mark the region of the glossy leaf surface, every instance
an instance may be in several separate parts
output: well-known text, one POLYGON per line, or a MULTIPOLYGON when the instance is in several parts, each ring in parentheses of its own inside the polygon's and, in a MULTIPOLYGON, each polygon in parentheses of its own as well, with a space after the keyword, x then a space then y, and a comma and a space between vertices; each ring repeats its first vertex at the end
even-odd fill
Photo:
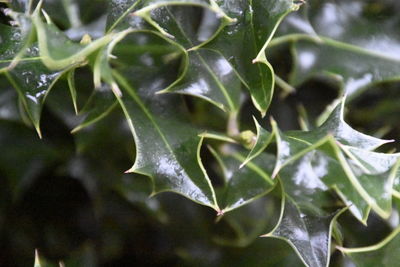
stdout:
POLYGON ((72 65, 81 64, 87 59, 88 55, 94 52, 108 43, 112 40, 112 35, 106 35, 88 44, 80 44, 72 41, 50 21, 45 24, 40 16, 41 8, 40 3, 31 17, 36 30, 40 55, 44 64, 50 69, 55 70, 63 69, 72 65))
POLYGON ((10 71, 7 72, 6 75, 19 94, 22 102, 27 111, 29 117, 40 137, 41 136, 40 121, 41 114, 45 99, 48 94, 54 85, 64 72, 62 71, 51 71, 44 66, 40 59, 34 58, 26 58, 10 71))
MULTIPOLYGON (((197 131, 191 127, 185 117, 185 111, 179 96, 155 95, 158 90, 167 85, 168 75, 175 75, 168 71, 168 65, 160 61, 158 54, 147 53, 147 57, 152 63, 146 66, 147 60, 142 63, 143 57, 136 58, 137 66, 121 67, 121 72, 114 72, 117 81, 122 90, 122 96, 116 96, 124 112, 135 140, 137 154, 134 166, 128 171, 147 175, 153 178, 154 185, 154 193, 165 191, 173 191, 181 194, 199 203, 219 210, 211 183, 201 164, 199 153, 201 141, 197 131), (156 65, 163 75, 154 80, 157 76, 154 72, 156 65), (128 74, 125 78, 120 73, 128 74), (140 80, 134 78, 140 76, 140 80)), ((120 44, 135 44, 138 40, 137 36, 149 43, 165 43, 163 39, 156 35, 148 34, 134 34, 126 39, 120 44)), ((118 55, 118 46, 115 53, 118 55)), ((124 53, 121 49, 119 53, 124 53)))
MULTIPOLYGON (((282 29, 285 34, 290 33, 275 40, 276 44, 281 42, 292 41, 294 45, 295 66, 291 75, 291 83, 296 86, 317 75, 328 75, 338 80, 342 85, 345 92, 350 95, 358 92, 373 84, 385 81, 399 80, 400 58, 391 53, 400 49, 399 36, 394 28, 398 27, 398 18, 384 19, 372 18, 375 11, 373 3, 356 0, 343 2, 331 1, 309 1, 306 9, 288 18, 287 23, 282 29)), ((381 1, 378 8, 391 10, 396 5, 391 1, 381 1)))
POLYGON ((274 73, 272 67, 268 62, 265 55, 267 46, 282 19, 289 13, 299 8, 299 4, 296 4, 291 1, 253 1, 241 0, 234 3, 230 1, 217 1, 221 8, 228 16, 235 20, 235 22, 225 27, 217 37, 206 46, 219 51, 229 61, 239 74, 246 88, 250 91, 251 97, 256 108, 264 115, 272 99, 274 83, 274 73))
POLYGON ((275 185, 275 180, 274 182, 268 174, 272 172, 274 158, 273 156, 264 154, 243 168, 239 168, 240 164, 244 159, 243 153, 237 152, 225 155, 212 150, 211 151, 217 159, 223 172, 225 183, 224 191, 221 195, 222 214, 224 213, 249 203, 271 191, 275 185))
POLYGON ((396 228, 390 235, 380 242, 374 245, 368 247, 352 248, 346 248, 340 249, 345 253, 352 259, 356 266, 363 266, 370 267, 378 265, 387 266, 394 266, 399 263, 400 258, 399 254, 400 236, 399 237, 400 228, 396 228))
POLYGON ((1 23, 0 26, 0 73, 8 69, 12 69, 24 55, 27 52, 29 52, 28 46, 31 44, 33 35, 32 30, 31 19, 24 14, 14 11, 11 9, 4 9, 3 12, 6 15, 11 19, 13 26, 6 25, 1 23))
POLYGON ((35 247, 52 264, 95 266, 147 265, 178 266, 346 266, 352 262, 357 265, 396 265, 399 221, 400 178, 398 144, 390 142, 398 137, 400 130, 396 123, 399 73, 399 2, 394 0, 375 1, 227 0, 67 0, 58 1, 0 0, 0 9, 7 7, 0 15, 0 149, 0 227, 0 266, 25 266, 33 263, 35 247), (271 105, 275 82, 281 87, 286 98, 277 97, 271 105), (347 95, 349 112, 344 122, 344 99, 337 99, 342 94, 347 95), (266 120, 258 116, 271 115, 269 130, 264 129, 266 120), (43 137, 41 141, 28 126, 32 124, 43 137), (250 130, 255 123, 256 135, 250 130))
POLYGON ((356 131, 344 122, 343 117, 344 102, 342 101, 333 111, 325 123, 315 130, 307 132, 293 132, 281 133, 274 122, 272 127, 274 132, 270 133, 265 130, 258 130, 257 140, 247 159, 253 158, 268 146, 272 139, 270 135, 274 136, 277 148, 277 157, 273 177, 277 175, 282 168, 289 167, 296 160, 304 156, 307 152, 318 149, 323 151, 316 163, 320 169, 315 186, 319 183, 323 186, 334 188, 346 204, 354 204, 349 208, 359 220, 365 221, 368 215, 370 206, 383 217, 388 217, 390 213, 392 189, 398 166, 396 162, 398 155, 394 155, 370 152, 387 141, 365 135, 356 131), (358 162, 363 157, 363 163, 358 162))
MULTIPOLYGON (((296 206, 296 204, 289 199, 284 199, 283 202, 282 214, 277 226, 272 232, 264 236, 267 237, 273 237, 285 240, 293 247, 307 266, 327 266, 329 261, 331 226, 334 216, 317 216, 301 212, 296 206)), ((284 195, 283 198, 287 198, 284 195)))

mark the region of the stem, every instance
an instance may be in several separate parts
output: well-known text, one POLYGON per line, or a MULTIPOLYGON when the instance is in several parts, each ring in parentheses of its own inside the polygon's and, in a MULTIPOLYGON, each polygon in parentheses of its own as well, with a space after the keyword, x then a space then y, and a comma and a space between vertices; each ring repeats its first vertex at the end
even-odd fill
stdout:
POLYGON ((228 136, 233 137, 235 137, 239 135, 239 132, 240 134, 237 118, 238 120, 238 112, 230 112, 229 115, 227 127, 227 132, 228 136))

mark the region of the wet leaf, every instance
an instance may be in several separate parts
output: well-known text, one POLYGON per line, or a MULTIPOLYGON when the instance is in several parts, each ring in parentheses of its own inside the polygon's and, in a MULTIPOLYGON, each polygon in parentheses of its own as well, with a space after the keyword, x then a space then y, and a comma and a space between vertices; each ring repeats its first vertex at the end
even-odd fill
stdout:
MULTIPOLYGON (((316 162, 321 159, 322 155, 311 152, 282 169, 278 174, 280 183, 284 189, 280 189, 283 198, 280 218, 273 230, 264 236, 275 237, 286 241, 292 246, 307 266, 327 266, 330 256, 330 250, 332 226, 338 213, 333 211, 341 209, 340 204, 336 207, 329 207, 334 201, 333 194, 323 181, 324 171, 322 165, 316 162)), ((238 153, 227 155, 217 156, 226 177, 226 189, 222 195, 220 203, 234 203, 221 210, 227 212, 253 201, 271 190, 277 181, 270 178, 276 160, 274 156, 262 153, 245 167, 239 169, 239 165, 245 158, 238 153)), ((336 172, 329 172, 335 178, 336 172)), ((238 223, 237 219, 233 221, 234 225, 238 223)), ((247 242, 244 236, 241 242, 247 242)))
MULTIPOLYGON (((369 151, 389 141, 382 140, 359 133, 344 122, 343 117, 344 99, 334 110, 324 124, 314 130, 306 132, 298 131, 280 132, 275 123, 271 122, 273 130, 271 134, 265 130, 258 130, 257 140, 245 163, 258 155, 274 140, 277 147, 277 156, 272 178, 286 168, 291 168, 295 161, 306 157, 308 152, 313 151, 317 149, 323 153, 316 156, 315 168, 319 169, 315 186, 319 184, 327 188, 333 188, 346 204, 350 206, 350 211, 361 221, 365 222, 368 216, 370 207, 382 217, 387 218, 391 211, 391 199, 393 184, 398 167, 397 162, 399 155, 378 153, 369 151)), ((303 167, 304 175, 307 173, 303 167)))
POLYGON ((79 131, 84 128, 89 126, 100 120, 109 114, 118 104, 109 86, 105 85, 100 86, 102 87, 95 89, 85 105, 79 113, 83 120, 70 132, 74 133, 79 131))
POLYGON ((33 34, 31 28, 31 22, 29 18, 23 14, 15 12, 10 9, 7 9, 3 12, 11 18, 15 25, 14 27, 3 24, 0 24, 0 73, 8 70, 13 68, 24 55, 27 51, 28 47, 31 43, 33 38, 33 34))
MULTIPOLYGON (((273 228, 278 221, 280 209, 279 210, 280 203, 280 199, 273 197, 274 192, 256 199, 246 205, 224 214, 223 217, 219 217, 220 223, 223 221, 225 223, 224 228, 232 228, 233 232, 233 235, 221 234, 215 236, 214 241, 222 245, 232 247, 248 247, 259 239, 260 235, 264 234, 266 230, 273 228)), ((280 190, 279 186, 274 188, 275 192, 280 190)), ((263 241, 267 241, 265 238, 263 241)))
POLYGON ((161 0, 146 0, 141 2, 141 7, 133 13, 133 16, 137 16, 142 18, 152 26, 166 36, 171 38, 181 45, 188 49, 196 46, 200 46, 212 39, 217 33, 229 23, 234 21, 225 14, 223 10, 213 1, 205 0, 181 0, 177 1, 171 0, 167 1, 161 0), (199 11, 206 13, 200 17, 200 23, 195 19, 199 18, 199 11))
POLYGON ((141 16, 163 33, 172 38, 172 40, 183 46, 182 50, 185 55, 182 71, 184 74, 184 79, 162 91, 163 92, 176 92, 200 97, 214 104, 225 111, 233 112, 237 112, 239 108, 240 89, 241 85, 240 78, 227 60, 217 51, 203 49, 187 52, 184 50, 200 46, 212 39, 219 31, 232 21, 215 5, 209 4, 208 1, 187 1, 184 6, 176 6, 176 3, 160 2, 159 5, 157 1, 148 7, 144 7, 135 12, 134 15, 141 16), (200 18, 200 25, 197 25, 198 18, 200 18), (200 10, 205 14, 201 15, 200 10), (203 29, 208 29, 205 33, 203 29))
POLYGON ((273 181, 270 177, 275 159, 272 155, 263 154, 245 167, 240 169, 239 167, 244 158, 241 152, 227 153, 220 153, 210 148, 212 153, 216 158, 222 168, 226 184, 223 193, 221 193, 220 202, 222 213, 224 213, 238 208, 249 203, 271 191, 275 186, 276 181, 273 181))
POLYGON ((379 265, 384 266, 396 266, 400 260, 400 234, 399 236, 400 229, 398 226, 392 233, 380 242, 374 245, 366 247, 354 248, 338 248, 343 252, 350 257, 356 266, 370 267, 379 265))
MULTIPOLYGON (((335 199, 329 187, 324 184, 324 179, 327 174, 320 162, 323 156, 314 152, 310 152, 305 155, 291 164, 282 169, 278 174, 281 190, 281 195, 282 201, 280 218, 273 230, 262 236, 269 237, 274 237, 288 242, 294 249, 306 266, 328 266, 330 258, 332 229, 333 225, 340 213, 344 211, 343 206, 339 203, 335 205, 335 199)), ((329 174, 340 179, 340 176, 335 176, 335 170, 330 170, 329 174)))
POLYGON ((299 5, 288 0, 264 2, 242 0, 233 4, 229 1, 218 1, 208 6, 206 1, 200 1, 186 2, 185 5, 195 5, 209 9, 203 16, 198 29, 194 28, 192 22, 197 13, 192 10, 182 9, 175 10, 157 3, 140 9, 134 13, 144 18, 161 32, 191 51, 189 53, 188 70, 184 82, 176 87, 168 88, 168 91, 173 91, 199 96, 224 109, 234 112, 238 109, 239 95, 239 86, 240 82, 250 91, 254 104, 261 113, 265 114, 272 98, 274 82, 274 76, 272 67, 266 59, 265 50, 281 20, 290 12, 298 9, 299 5), (215 52, 205 51, 200 47, 208 48, 215 52), (243 46, 243 42, 251 45, 243 46))
POLYGON ((323 216, 324 215, 315 215, 299 209, 293 200, 283 194, 282 199, 282 206, 281 217, 276 227, 269 233, 263 236, 266 237, 272 237, 284 240, 290 244, 298 254, 305 265, 314 267, 321 266, 328 266, 329 264, 331 239, 332 225, 335 219, 335 214, 323 216))
POLYGON ((40 122, 41 113, 44 103, 46 97, 59 78, 63 75, 63 71, 49 71, 38 58, 26 58, 10 71, 6 72, 6 75, 10 82, 17 91, 30 119, 39 135, 41 137, 40 122))
POLYGON ((311 131, 290 131, 284 134, 291 137, 282 141, 281 133, 277 127, 277 123, 272 120, 271 124, 273 129, 271 133, 262 128, 256 120, 255 121, 257 132, 256 142, 243 165, 244 165, 262 152, 274 139, 277 140, 278 152, 278 160, 279 164, 276 168, 280 168, 279 165, 285 165, 287 158, 297 154, 306 148, 320 141, 327 136, 331 135, 339 142, 345 145, 352 146, 367 150, 372 150, 384 144, 393 141, 391 140, 384 140, 363 134, 351 128, 344 120, 344 109, 345 99, 343 98, 335 107, 325 122, 319 127, 311 131), (289 138, 293 143, 293 146, 288 150, 287 144, 290 143, 289 138))
MULTIPOLYGON (((176 76, 170 66, 172 62, 164 61, 162 55, 151 50, 144 55, 138 55, 133 51, 122 49, 126 45, 137 45, 137 41, 151 45, 156 44, 170 46, 171 49, 178 49, 157 34, 141 33, 132 33, 122 37, 114 50, 114 54, 119 58, 127 60, 134 60, 135 65, 126 64, 122 61, 113 72, 113 77, 103 75, 103 80, 109 82, 127 119, 129 127, 135 139, 136 151, 136 157, 134 165, 128 172, 133 172, 150 176, 153 182, 153 194, 164 191, 173 191, 201 204, 209 206, 218 211, 219 209, 213 188, 199 157, 201 143, 202 139, 198 136, 199 132, 188 123, 183 105, 179 96, 161 95, 154 95, 157 91, 168 85, 168 81, 173 82, 176 76)), ((103 68, 111 68, 103 64, 103 68)))
POLYGON ((40 17, 41 7, 39 3, 32 16, 32 21, 35 27, 37 34, 39 52, 44 65, 50 69, 54 70, 58 70, 69 67, 72 65, 83 64, 89 55, 93 53, 97 50, 106 45, 112 40, 114 34, 108 34, 90 43, 85 45, 73 42, 50 21, 46 25, 40 17))
MULTIPOLYGON (((151 99, 151 106, 143 101, 150 100, 139 95, 131 85, 121 76, 117 75, 117 79, 127 95, 119 99, 120 104, 124 110, 126 117, 133 123, 130 125, 133 135, 134 133, 137 154, 134 166, 128 171, 147 175, 153 178, 154 186, 154 193, 165 191, 173 191, 181 194, 201 204, 209 206, 219 211, 212 186, 201 164, 199 156, 200 151, 201 141, 196 130, 192 128, 186 123, 182 122, 177 115, 180 111, 165 110, 162 104, 165 104, 165 98, 155 103, 156 97, 150 95, 151 99), (162 118, 169 118, 167 121, 162 118), (162 114, 159 113, 161 108, 162 114)), ((148 92, 150 88, 146 88, 148 92)))
POLYGON ((176 92, 196 96, 204 99, 214 104, 223 110, 235 113, 237 113, 239 108, 240 92, 241 82, 235 71, 228 61, 219 53, 215 51, 206 49, 197 49, 199 50, 189 52, 188 69, 183 80, 175 85, 160 92, 176 92))
POLYGON ((124 29, 125 29, 130 26, 129 25, 127 17, 135 8, 137 8, 140 1, 136 0, 110 0, 107 14, 107 18, 106 27, 107 31, 111 31, 112 30, 118 26, 124 29))
POLYGON ((229 61, 240 77, 245 87, 250 91, 251 97, 256 108, 264 115, 268 108, 272 98, 274 85, 274 74, 272 66, 267 62, 265 51, 281 20, 290 12, 298 9, 299 5, 290 0, 264 1, 254 1, 240 0, 233 3, 230 1, 217 1, 221 9, 231 18, 236 21, 223 28, 219 34, 208 44, 205 47, 217 50, 229 61))
POLYGON ((341 83, 343 91, 350 95, 359 94, 367 87, 378 82, 400 80, 400 58, 394 55, 400 48, 399 36, 396 30, 399 24, 398 18, 389 15, 386 20, 372 15, 374 9, 392 9, 394 4, 390 1, 383 1, 379 3, 380 7, 374 7, 374 3, 356 0, 343 2, 331 1, 310 1, 302 14, 294 14, 286 20, 286 24, 282 29, 285 34, 273 41, 270 45, 275 45, 280 43, 293 42, 295 63, 290 79, 291 84, 297 86, 316 75, 327 75, 336 79, 341 83))

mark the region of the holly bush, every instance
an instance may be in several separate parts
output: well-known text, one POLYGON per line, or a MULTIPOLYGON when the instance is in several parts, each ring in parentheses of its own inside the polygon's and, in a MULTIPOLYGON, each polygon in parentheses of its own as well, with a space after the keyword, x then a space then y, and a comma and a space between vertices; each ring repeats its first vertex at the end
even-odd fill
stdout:
POLYGON ((2 0, 0 27, 0 266, 7 266, 50 266, 131 266, 135 265, 198 266, 398 266, 400 259, 399 213, 400 181, 398 143, 392 141, 400 135, 398 123, 400 78, 400 2, 393 0, 110 0, 2 0))

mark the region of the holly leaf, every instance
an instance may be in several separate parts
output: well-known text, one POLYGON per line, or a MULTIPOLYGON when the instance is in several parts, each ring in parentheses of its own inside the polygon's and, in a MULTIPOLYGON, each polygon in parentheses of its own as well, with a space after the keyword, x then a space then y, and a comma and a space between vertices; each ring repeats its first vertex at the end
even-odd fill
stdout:
POLYGON ((236 113, 239 109, 240 91, 241 85, 240 78, 225 57, 217 51, 206 49, 193 49, 200 47, 216 36, 227 25, 233 21, 225 15, 219 7, 211 1, 181 1, 179 6, 175 6, 179 3, 164 1, 159 3, 152 1, 150 5, 141 8, 133 13, 134 15, 142 18, 148 22, 162 33, 169 37, 174 41, 182 46, 182 50, 185 55, 182 69, 183 79, 163 90, 159 93, 172 92, 196 96, 210 102, 225 111, 236 113), (199 17, 199 8, 202 8, 204 14, 199 17), (200 26, 197 25, 197 19, 200 19, 200 26))
POLYGON ((274 140, 277 147, 276 161, 272 177, 274 177, 297 160, 306 156, 308 152, 318 150, 322 152, 319 156, 318 162, 313 163, 320 167, 318 178, 324 186, 334 189, 346 204, 350 206, 350 210, 356 218, 365 223, 371 208, 385 219, 391 214, 391 199, 393 184, 398 167, 399 154, 387 154, 369 151, 389 141, 390 140, 382 140, 359 133, 346 124, 343 119, 344 99, 341 104, 336 107, 325 123, 318 128, 309 132, 293 131, 283 133, 278 129, 276 123, 272 122, 272 132, 270 133, 265 130, 260 130, 259 125, 257 140, 245 163, 258 155, 274 140))
POLYGON ((29 51, 28 47, 29 47, 32 41, 33 37, 33 32, 31 29, 31 23, 30 18, 23 14, 13 11, 10 9, 5 9, 3 12, 11 18, 13 26, 9 26, 4 24, 0 24, 0 73, 11 69, 17 65, 19 60, 23 57, 25 53, 29 51))
POLYGON ((229 23, 233 22, 234 20, 225 14, 223 10, 212 0, 181 0, 177 1, 173 0, 146 0, 142 2, 142 7, 135 11, 133 15, 138 16, 142 18, 159 31, 166 36, 172 38, 186 48, 202 46, 209 41, 215 36, 229 23), (197 17, 198 10, 195 8, 203 8, 206 15, 202 17, 198 31, 196 28, 196 23, 194 19, 197 17), (206 31, 202 31, 202 24, 208 28, 206 31))
MULTIPOLYGON (((201 204, 209 206, 219 211, 211 183, 200 162, 200 154, 201 140, 198 136, 198 132, 187 124, 181 122, 179 118, 176 118, 179 111, 174 112, 163 110, 162 114, 154 113, 140 97, 123 77, 116 74, 117 80, 128 95, 120 98, 119 102, 125 113, 125 115, 131 122, 130 128, 134 134, 137 154, 134 166, 127 172, 133 172, 147 175, 153 178, 154 186, 153 194, 164 191, 173 191, 181 194, 201 204), (171 119, 165 120, 166 117, 171 119)), ((160 100, 157 109, 162 108, 160 100)), ((153 96, 152 103, 154 105, 155 100, 153 96)))
POLYGON ((318 146, 323 143, 322 139, 329 135, 333 135, 334 139, 343 144, 360 148, 367 150, 372 150, 382 145, 393 141, 391 140, 384 140, 363 134, 355 130, 344 121, 344 110, 345 98, 342 98, 340 102, 336 103, 336 106, 323 124, 319 127, 311 131, 289 131, 284 134, 281 133, 275 121, 271 120, 272 129, 271 133, 261 127, 258 122, 254 119, 257 132, 256 140, 254 145, 246 159, 241 166, 243 166, 256 157, 274 140, 276 140, 278 152, 277 165, 275 168, 275 174, 287 161, 287 159, 297 154, 297 156, 305 153, 304 149, 309 148, 311 145, 318 146), (290 143, 294 144, 289 148, 290 143))
POLYGON ((39 53, 43 64, 48 68, 52 70, 58 70, 73 66, 73 65, 84 64, 90 54, 94 53, 95 51, 108 44, 113 38, 113 34, 107 34, 102 37, 87 44, 81 44, 72 41, 51 22, 50 18, 46 16, 47 23, 43 22, 40 15, 42 0, 36 8, 31 17, 37 34, 39 53))
MULTIPOLYGON (((137 46, 139 41, 142 45, 149 45, 170 46, 165 51, 175 52, 180 50, 159 34, 131 32, 122 36, 119 43, 115 43, 114 53, 118 59, 119 64, 115 64, 112 72, 113 76, 104 76, 103 80, 111 83, 112 89, 127 119, 129 127, 135 139, 136 151, 135 165, 127 171, 146 175, 152 178, 153 184, 153 194, 165 191, 172 191, 180 194, 198 203, 211 207, 219 212, 218 206, 214 190, 200 160, 200 150, 202 139, 198 136, 198 132, 188 121, 180 97, 173 95, 155 95, 156 92, 175 80, 176 76, 171 65, 176 63, 165 60, 165 56, 157 51, 151 50, 144 54, 137 55, 134 50, 123 49, 130 45, 137 46), (129 60, 129 64, 125 64, 124 60, 129 60)), ((102 64, 101 69, 112 69, 109 65, 102 64)))
MULTIPOLYGON (((280 186, 285 189, 280 189, 282 196, 281 213, 275 227, 270 233, 262 236, 279 238, 289 243, 307 266, 326 266, 329 262, 332 230, 333 224, 340 212, 333 212, 344 206, 330 207, 335 200, 329 187, 325 185, 323 179, 325 174, 323 163, 317 161, 322 157, 318 152, 312 151, 281 170, 278 174, 279 178, 273 181, 269 175, 273 170, 276 160, 274 156, 266 153, 262 153, 247 165, 239 169, 239 165, 245 158, 239 153, 226 148, 222 150, 228 152, 218 154, 212 150, 222 168, 225 178, 225 189, 218 201, 224 204, 223 212, 227 212, 238 208, 251 202, 253 206, 254 200, 267 193, 272 189, 279 179, 280 186)), ((239 230, 238 244, 246 244, 248 238, 239 230)), ((232 221, 236 229, 240 220, 228 217, 228 222, 232 221)), ((332 177, 337 173, 333 172, 332 177)))
POLYGON ((266 58, 266 49, 276 30, 283 18, 289 13, 298 9, 301 4, 288 0, 264 1, 255 1, 241 0, 234 3, 233 5, 231 1, 217 1, 221 9, 226 14, 231 18, 235 20, 235 22, 223 28, 219 34, 209 43, 205 47, 219 51, 231 64, 241 78, 243 84, 250 92, 253 104, 264 116, 268 108, 272 98, 274 86, 274 73, 272 67, 266 58))
POLYGON ((399 233, 400 231, 400 227, 397 227, 393 232, 380 242, 374 245, 365 247, 355 248, 348 248, 338 247, 340 250, 352 259, 356 266, 361 266, 370 267, 379 265, 384 266, 396 266, 400 260, 400 237, 399 233))
MULTIPOLYGON (((84 62, 89 54, 92 53, 111 40, 110 36, 106 36, 86 45, 77 44, 68 39, 55 25, 48 21, 48 24, 44 24, 40 17, 41 1, 32 15, 25 20, 31 19, 37 34, 38 44, 31 45, 24 53, 25 57, 19 58, 19 52, 11 51, 6 52, 6 57, 14 56, 14 59, 18 58, 17 65, 9 68, 5 74, 17 91, 30 119, 41 138, 40 121, 41 113, 45 99, 51 89, 60 77, 71 69, 84 62)), ((73 77, 69 77, 71 92, 74 93, 73 86, 73 77)), ((22 48, 27 45, 21 44, 22 48)))
POLYGON ((262 237, 271 237, 281 239, 285 241, 291 245, 306 266, 329 266, 332 228, 335 219, 342 213, 340 212, 328 215, 314 215, 314 214, 300 209, 295 202, 289 196, 282 192, 282 207, 280 219, 276 227, 269 233, 262 237))
POLYGON ((264 115, 269 105, 273 92, 274 76, 273 71, 265 56, 265 50, 281 20, 290 12, 298 9, 299 5, 290 0, 272 1, 268 2, 240 0, 233 4, 228 1, 180 1, 176 2, 162 1, 151 1, 151 4, 140 9, 132 14, 141 17, 161 32, 189 50, 189 61, 187 65, 187 72, 183 81, 176 86, 168 88, 165 91, 195 95, 206 100, 227 111, 236 112, 238 108, 239 98, 239 88, 242 83, 250 92, 255 105, 264 115), (205 9, 200 25, 195 27, 193 21, 196 16, 195 10, 184 9, 181 7, 172 9, 168 6, 177 4, 198 6, 205 9), (243 47, 243 41, 252 45, 243 47), (210 51, 202 49, 207 47, 210 51))
POLYGON ((87 102, 79 113, 79 116, 83 118, 80 123, 70 133, 75 133, 95 123, 108 115, 118 104, 116 99, 110 88, 107 84, 103 84, 102 86, 93 91, 87 102))
POLYGON ((57 81, 64 73, 66 71, 52 71, 46 68, 41 61, 40 58, 34 57, 28 57, 21 60, 18 65, 11 70, 5 73, 10 82, 17 91, 30 119, 38 134, 41 138, 40 119, 42 110, 46 97, 57 81))
POLYGON ((196 49, 198 50, 189 52, 188 68, 183 79, 173 86, 159 92, 175 92, 199 97, 208 101, 225 111, 237 113, 240 105, 240 92, 241 84, 240 79, 231 65, 219 52, 206 49, 196 49))
POLYGON ((318 75, 327 75, 336 79, 341 84, 343 91, 350 95, 360 93, 367 87, 380 82, 399 80, 400 58, 393 55, 392 51, 399 51, 400 47, 399 36, 396 30, 399 20, 394 16, 388 16, 386 20, 373 15, 374 10, 394 8, 390 1, 383 1, 379 3, 379 9, 374 8, 374 3, 356 0, 343 2, 331 1, 309 1, 307 8, 302 14, 293 14, 286 20, 286 24, 282 28, 282 36, 272 41, 271 46, 284 43, 293 42, 293 54, 295 63, 290 78, 290 84, 297 86, 309 79, 318 75))
POLYGON ((270 192, 275 186, 276 182, 272 180, 269 174, 272 170, 275 159, 272 155, 264 154, 259 157, 245 167, 243 168, 238 168, 244 159, 244 155, 240 152, 228 153, 218 152, 209 147, 211 152, 217 160, 223 172, 225 183, 224 189, 220 196, 220 202, 222 206, 221 214, 223 214, 247 204, 257 199, 270 192))
POLYGON ((141 1, 135 0, 110 0, 107 15, 106 28, 107 32, 113 31, 116 27, 120 28, 125 29, 129 27, 129 21, 128 16, 131 12, 137 8, 141 1))

